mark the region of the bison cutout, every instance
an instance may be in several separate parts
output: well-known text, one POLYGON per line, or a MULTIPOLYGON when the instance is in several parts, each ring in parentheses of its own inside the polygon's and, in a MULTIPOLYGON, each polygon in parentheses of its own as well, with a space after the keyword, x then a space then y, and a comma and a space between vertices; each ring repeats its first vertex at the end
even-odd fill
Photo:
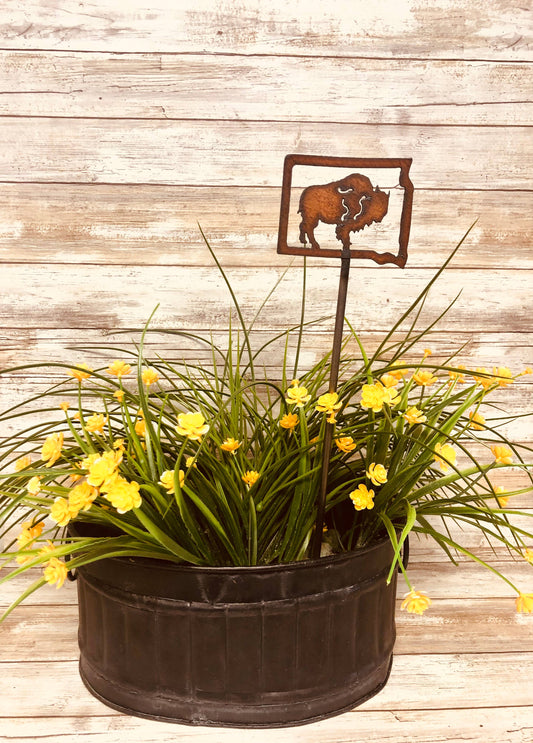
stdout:
POLYGON ((298 211, 302 216, 299 237, 300 242, 305 245, 308 238, 312 248, 316 249, 321 248, 314 235, 314 231, 320 221, 336 225, 336 236, 346 250, 350 245, 350 233, 358 231, 375 222, 381 222, 388 210, 389 194, 380 190, 378 186, 374 189, 368 177, 357 173, 353 173, 338 181, 322 185, 308 186, 301 194, 298 211))

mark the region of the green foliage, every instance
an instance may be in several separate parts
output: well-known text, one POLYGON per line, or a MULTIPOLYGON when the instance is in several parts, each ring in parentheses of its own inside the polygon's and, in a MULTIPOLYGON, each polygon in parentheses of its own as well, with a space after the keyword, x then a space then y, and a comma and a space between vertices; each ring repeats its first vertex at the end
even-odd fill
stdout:
MULTIPOLYGON (((18 601, 45 582, 60 584, 66 570, 61 559, 68 556, 70 569, 108 556, 140 556, 201 565, 241 566, 305 560, 314 526, 325 428, 334 425, 334 443, 328 474, 325 544, 335 551, 352 550, 389 535, 402 571, 401 549, 410 531, 430 535, 453 560, 455 549, 483 562, 457 542, 452 526, 470 524, 520 556, 533 540, 531 532, 513 523, 515 515, 527 517, 531 514, 502 508, 489 474, 496 469, 512 467, 524 471, 527 484, 505 496, 531 491, 531 448, 509 442, 500 428, 512 418, 501 413, 473 421, 502 388, 518 380, 505 368, 467 371, 450 358, 438 364, 417 348, 436 323, 420 328, 421 311, 427 295, 442 268, 370 355, 351 325, 345 340, 337 398, 323 398, 329 376, 329 353, 298 376, 300 350, 305 347, 304 299, 300 324, 253 349, 253 321, 248 326, 223 268, 213 256, 230 290, 237 309, 238 329, 230 315, 226 348, 219 348, 212 339, 178 331, 165 331, 197 340, 210 350, 211 364, 176 363, 145 352, 148 327, 141 334, 137 349, 110 349, 123 360, 92 371, 64 364, 47 365, 70 371, 63 381, 2 413, 0 424, 19 424, 19 431, 5 439, 0 450, 0 527, 7 542, 5 561, 18 560, 3 581, 39 564, 46 570, 18 601), (272 355, 281 339, 285 342, 276 379, 269 379, 259 360, 272 355), (350 496, 360 491, 373 497, 357 511, 350 496), (59 403, 67 398, 76 402, 61 411, 59 403), (9 541, 18 524, 21 533, 9 541), (32 461, 19 462, 24 452, 32 461)), ((39 366, 25 365, 0 372, 5 375, 39 366)))

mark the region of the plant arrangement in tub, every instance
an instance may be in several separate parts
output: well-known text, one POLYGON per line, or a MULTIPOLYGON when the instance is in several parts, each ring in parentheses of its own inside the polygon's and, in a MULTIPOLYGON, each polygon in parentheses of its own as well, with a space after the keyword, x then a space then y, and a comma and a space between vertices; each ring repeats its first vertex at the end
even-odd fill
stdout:
MULTIPOLYGON (((461 543, 460 526, 476 526, 492 544, 499 543, 520 559, 533 563, 533 534, 522 526, 529 514, 512 508, 512 497, 531 491, 531 448, 508 441, 502 426, 514 418, 502 412, 497 401, 501 390, 532 370, 513 373, 505 366, 464 369, 456 353, 440 364, 433 361, 426 337, 436 324, 419 328, 422 305, 441 269, 370 355, 352 327, 346 336, 337 393, 328 393, 329 354, 305 371, 300 369, 299 358, 309 324, 302 319, 298 326, 276 334, 258 349, 252 349, 253 323, 246 324, 232 289, 239 326, 230 317, 226 348, 220 348, 211 339, 194 337, 211 351, 211 364, 174 363, 157 356, 148 359, 145 328, 137 348, 114 349, 114 360, 95 370, 82 363, 53 366, 65 369, 64 379, 42 394, 6 410, 0 417, 2 425, 20 423, 20 430, 4 439, 1 452, 0 515, 5 543, 4 562, 13 564, 1 580, 5 581, 35 566, 43 568, 38 577, 6 612, 43 584, 62 586, 70 569, 113 556, 136 556, 202 566, 266 565, 306 560, 315 523, 325 429, 334 426, 333 447, 330 459, 322 555, 355 550, 389 536, 395 549, 391 573, 399 567, 408 585, 402 608, 421 614, 432 604, 428 595, 411 584, 401 554, 408 533, 428 535, 454 560, 457 551, 486 566, 517 590, 516 610, 533 613, 533 594, 521 589, 461 543), (506 492, 494 484, 493 474, 509 470, 522 470, 528 486, 506 492), (278 379, 269 379, 260 362, 285 338, 278 379), (293 337, 297 352, 291 361, 287 350, 293 337)), ((35 365, 3 370, 6 375, 35 365)))

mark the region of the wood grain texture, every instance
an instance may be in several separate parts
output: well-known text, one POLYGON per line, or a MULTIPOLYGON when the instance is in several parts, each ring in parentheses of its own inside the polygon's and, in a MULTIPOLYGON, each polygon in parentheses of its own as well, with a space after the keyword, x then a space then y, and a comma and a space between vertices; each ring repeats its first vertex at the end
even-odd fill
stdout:
MULTIPOLYGON (((411 179, 418 189, 531 190, 531 172, 527 156, 531 141, 531 129, 521 126, 499 127, 425 126, 293 122, 176 120, 172 121, 30 118, 8 117, 0 118, 0 134, 3 144, 0 154, 0 181, 20 182, 127 183, 224 186, 280 186, 284 156, 289 153, 321 154, 333 156, 412 157, 411 179)), ((302 185, 295 180, 294 187, 302 185)))
POLYGON ((247 56, 192 54, 181 55, 26 52, 0 52, 0 115, 170 119, 232 119, 390 124, 475 125, 530 125, 533 111, 533 92, 530 86, 530 63, 465 62, 461 60, 415 60, 358 58, 354 48, 354 58, 328 57, 247 56))
POLYGON ((2 722, 7 736, 18 743, 33 743, 37 739, 50 743, 60 740, 82 740, 86 743, 122 743, 127 739, 133 743, 175 743, 177 736, 181 740, 251 743, 310 743, 315 740, 324 743, 362 743, 458 743, 466 740, 487 743, 530 743, 532 729, 533 705, 489 708, 429 710, 403 710, 393 709, 381 711, 368 710, 364 705, 352 711, 332 719, 295 728, 273 730, 237 730, 216 728, 209 731, 119 715, 102 706, 97 714, 86 717, 63 716, 59 718, 48 716, 21 718, 2 722))
MULTIPOLYGON (((0 183, 0 261, 21 263, 114 264, 177 266, 204 266, 212 263, 198 228, 199 222, 224 266, 287 266, 287 258, 276 254, 281 188, 242 187, 121 185, 0 183)), ((533 269, 533 226, 532 197, 530 192, 438 190, 416 189, 407 270, 417 267, 438 268, 476 218, 478 222, 453 261, 450 268, 533 269)), ((373 235, 379 250, 397 246, 397 234, 384 228, 373 235)), ((317 264, 331 270, 338 268, 338 260, 324 257, 317 264)), ((356 261, 357 270, 374 265, 364 261, 356 261)), ((353 242, 368 240, 364 233, 353 242)))
MULTIPOLYGON (((0 291, 9 296, 11 302, 0 306, 0 321, 3 327, 53 329, 66 328, 98 328, 107 330, 142 327, 156 306, 160 305, 152 327, 187 329, 219 329, 227 327, 230 302, 229 295, 217 268, 175 266, 171 278, 165 268, 148 266, 78 266, 74 271, 70 265, 3 264, 0 280, 0 291), (34 307, 40 307, 39 315, 34 313, 34 307)), ((467 328, 472 333, 487 331, 505 333, 509 331, 530 333, 531 327, 528 311, 531 293, 531 277, 529 272, 479 269, 473 282, 471 272, 452 271, 441 276, 436 290, 430 294, 425 306, 421 327, 435 319, 464 288, 454 307, 438 324, 441 331, 460 332, 467 328)), ((355 328, 366 328, 371 322, 374 332, 386 332, 424 288, 433 274, 418 268, 403 273, 400 269, 380 267, 353 274, 346 314, 355 328)), ((301 298, 299 289, 294 291, 294 277, 285 280, 271 297, 256 324, 257 329, 281 331, 299 322, 301 298)), ((266 268, 261 271, 261 292, 258 288, 257 277, 245 267, 235 267, 230 273, 245 319, 250 322, 282 273, 282 269, 266 268)), ((325 271, 318 263, 307 269, 307 297, 312 306, 307 320, 331 317, 338 289, 337 271, 325 271)), ((317 329, 332 329, 329 321, 316 325, 317 329)))
POLYGON ((260 54, 353 56, 355 49, 360 56, 376 57, 532 60, 533 32, 530 11, 528 4, 511 4, 506 0, 491 0, 474 6, 467 0, 441 0, 436 3, 425 0, 401 0, 393 5, 355 0, 338 0, 333 6, 319 5, 303 0, 281 3, 277 0, 197 0, 193 3, 177 3, 172 0, 153 0, 147 8, 146 0, 131 0, 110 5, 109 0, 91 0, 80 5, 76 0, 45 1, 31 0, 22 6, 17 0, 4 0, 0 17, 0 32, 4 49, 48 49, 138 52, 222 52, 260 54))
MULTIPOLYGON (((347 311, 370 351, 477 217, 479 221, 428 302, 429 319, 462 289, 457 305, 427 342, 438 362, 469 340, 457 361, 470 366, 508 365, 515 372, 533 364, 533 341, 530 306, 533 287, 531 144, 533 16, 529 2, 450 0, 338 0, 333 4, 296 0, 114 0, 3 0, 0 9, 0 137, 0 369, 24 363, 85 360, 100 366, 105 358, 89 345, 132 347, 131 335, 112 335, 113 329, 139 328, 160 300, 155 326, 214 332, 215 341, 223 343, 229 298, 198 232, 199 221, 231 276, 248 319, 290 260, 275 253, 283 160, 287 153, 413 158, 414 207, 409 260, 405 272, 354 261, 347 311)), ((166 743, 177 739, 261 743, 459 743, 532 743, 533 616, 515 614, 512 588, 461 555, 456 569, 432 541, 411 538, 410 580, 435 600, 423 618, 399 612, 394 673, 382 694, 350 713, 302 728, 262 731, 191 728, 126 717, 98 703, 83 687, 77 670, 76 586, 40 590, 0 628, 0 740, 102 743, 166 743)), ((298 318, 297 260, 253 333, 257 344, 298 318)), ((325 258, 309 264, 308 317, 332 316, 337 291, 338 261, 325 258)), ((40 368, 0 376, 0 411, 61 378, 62 370, 40 368)), ((532 568, 524 560, 512 561, 504 547, 491 548, 468 527, 462 540, 527 592, 533 590, 532 568)), ((174 336, 151 336, 150 350, 169 358, 204 359, 206 354, 192 341, 174 336)), ((309 366, 330 347, 332 320, 324 320, 310 331, 301 364, 309 366)), ((533 407, 532 378, 497 393, 501 405, 519 414, 533 407)), ((385 251, 397 240, 391 225, 353 237, 385 251)), ((6 605, 23 589, 27 576, 0 586, 0 605, 6 605)), ((531 445, 533 428, 527 418, 517 419, 514 436, 531 445)), ((270 374, 279 373, 280 341, 264 359, 270 374)), ((524 482, 518 472, 490 476, 510 489, 524 482)), ((521 494, 509 503, 533 513, 531 494, 521 494)), ((8 422, 1 422, 0 438, 14 430, 8 422)))

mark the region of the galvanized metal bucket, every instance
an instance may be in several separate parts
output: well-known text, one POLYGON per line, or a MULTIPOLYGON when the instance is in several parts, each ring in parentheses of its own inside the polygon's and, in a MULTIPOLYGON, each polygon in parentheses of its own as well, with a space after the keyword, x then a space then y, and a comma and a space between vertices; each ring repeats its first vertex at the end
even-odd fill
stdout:
POLYGON ((385 685, 390 672, 395 634, 395 576, 389 586, 386 582, 394 550, 387 539, 365 550, 285 565, 236 568, 202 568, 144 559, 111 558, 78 569, 80 674, 91 693, 110 706, 130 714, 186 724, 245 727, 278 727, 307 723, 343 712, 367 700, 385 685))

